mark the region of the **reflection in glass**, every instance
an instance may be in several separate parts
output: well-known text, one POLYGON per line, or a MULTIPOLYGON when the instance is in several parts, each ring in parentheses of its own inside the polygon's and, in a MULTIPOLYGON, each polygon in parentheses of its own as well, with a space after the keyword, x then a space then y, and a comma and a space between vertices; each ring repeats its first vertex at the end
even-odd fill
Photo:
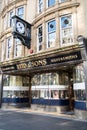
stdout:
POLYGON ((83 68, 82 64, 80 64, 74 68, 74 83, 80 83, 85 81, 84 72, 83 73, 83 68))
POLYGON ((46 73, 44 74, 39 74, 35 75, 32 79, 32 98, 36 98, 51 99, 57 99, 61 98, 62 99, 66 98, 67 100, 68 96, 68 87, 65 86, 68 86, 68 74, 66 73, 62 74, 58 73, 46 73))
POLYGON ((82 64, 78 64, 80 65, 75 66, 74 71, 74 77, 73 75, 74 79, 74 92, 75 100, 86 100, 85 86, 85 77, 83 69, 83 65, 82 64))
POLYGON ((60 22, 61 26, 60 25, 61 28, 60 33, 61 39, 61 43, 62 45, 66 45, 74 42, 73 40, 73 36, 72 23, 72 15, 65 15, 67 16, 63 16, 60 18, 60 22))
POLYGON ((55 34, 56 28, 56 24, 55 20, 48 22, 48 45, 46 46, 50 47, 54 47, 55 45, 56 33, 55 34))
POLYGON ((53 6, 55 4, 55 0, 48 0, 48 7, 53 6))
POLYGON ((40 50, 38 51, 42 50, 42 46, 43 34, 42 30, 43 32, 42 27, 42 26, 41 24, 38 28, 37 33, 38 33, 37 42, 38 40, 37 46, 37 50, 40 50))

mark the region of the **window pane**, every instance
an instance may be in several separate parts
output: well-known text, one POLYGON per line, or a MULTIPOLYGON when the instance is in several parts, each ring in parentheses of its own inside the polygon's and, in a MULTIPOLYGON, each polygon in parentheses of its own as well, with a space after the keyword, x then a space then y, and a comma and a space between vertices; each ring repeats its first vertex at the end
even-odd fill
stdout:
POLYGON ((39 13, 42 12, 43 4, 43 0, 39 0, 39 13))
POLYGON ((48 32, 52 32, 56 30, 56 28, 55 21, 52 21, 48 23, 48 32))
POLYGON ((2 62, 5 58, 5 41, 2 41, 2 45, 1 50, 2 50, 1 57, 2 62))
POLYGON ((15 46, 15 56, 21 56, 22 50, 22 45, 20 40, 18 39, 14 40, 16 41, 15 46))
POLYGON ((21 7, 17 9, 17 15, 21 18, 23 18, 24 12, 24 7, 21 7))
POLYGON ((9 11, 9 15, 8 26, 11 27, 12 25, 12 17, 14 14, 12 10, 10 13, 9 11))
POLYGON ((66 28, 72 26, 71 15, 63 17, 61 19, 61 26, 62 28, 66 28))
POLYGON ((12 37, 9 37, 7 40, 7 58, 10 58, 11 54, 12 42, 12 37))
POLYGON ((49 33, 48 40, 48 47, 54 47, 55 45, 55 33, 51 33, 50 35, 49 33))
POLYGON ((49 22, 48 23, 48 39, 47 44, 48 42, 47 47, 54 47, 55 46, 56 32, 56 23, 54 19, 53 21, 49 22))
POLYGON ((41 25, 38 29, 38 35, 39 37, 42 36, 42 27, 41 25))
POLYGON ((42 50, 42 43, 43 37, 42 30, 42 26, 43 25, 39 26, 37 32, 38 30, 37 34, 38 32, 37 41, 38 41, 37 46, 37 50, 40 50, 38 51, 42 50))
MULTIPOLYGON (((62 85, 59 85, 59 74, 57 73, 47 73, 45 74, 35 75, 32 79, 32 97, 35 98, 51 99, 68 98, 68 93, 66 85, 64 87, 64 82, 62 87, 62 85)), ((65 82, 67 82, 68 78, 67 80, 67 75, 65 75, 65 82)), ((62 81, 62 76, 61 79, 62 81)))
POLYGON ((9 86, 10 80, 10 76, 6 75, 4 77, 4 83, 3 81, 4 85, 2 86, 9 86))
POLYGON ((48 7, 53 6, 55 4, 55 0, 48 0, 48 7))
POLYGON ((22 78, 22 82, 23 86, 29 86, 29 77, 25 76, 23 77, 22 78))
POLYGON ((82 64, 81 64, 77 66, 76 66, 74 70, 74 82, 77 83, 84 82, 85 80, 85 78, 82 64))
POLYGON ((73 43, 73 36, 72 23, 72 15, 69 15, 61 17, 60 22, 61 28, 60 32, 61 32, 60 36, 61 34, 61 44, 64 45, 70 44, 73 43))

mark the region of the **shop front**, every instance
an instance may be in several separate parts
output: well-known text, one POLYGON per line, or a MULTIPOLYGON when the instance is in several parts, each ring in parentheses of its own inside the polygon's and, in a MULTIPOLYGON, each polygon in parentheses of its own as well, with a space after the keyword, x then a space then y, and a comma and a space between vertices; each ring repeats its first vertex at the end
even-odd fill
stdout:
POLYGON ((75 77, 74 82, 75 80, 74 85, 74 100, 75 98, 74 105, 74 111, 76 116, 80 119, 86 119, 87 121, 87 105, 86 94, 87 94, 85 82, 86 75, 84 73, 84 68, 83 64, 84 63, 80 64, 79 65, 75 67, 75 72, 74 73, 75 77))
MULTIPOLYGON (((78 86, 77 81, 77 79, 80 85, 85 84, 84 83, 83 78, 83 72, 79 70, 78 72, 79 65, 81 69, 81 66, 82 60, 81 56, 80 51, 77 47, 73 46, 70 48, 66 48, 62 50, 58 49, 54 49, 56 50, 37 54, 33 54, 27 57, 5 62, 1 64, 1 68, 3 75, 3 99, 2 97, 3 104, 12 105, 20 105, 22 106, 26 104, 27 105, 31 107, 32 109, 46 111, 52 111, 59 112, 59 113, 71 110, 74 110, 74 100, 78 100, 77 99, 78 92, 80 94, 80 92, 78 91, 81 87, 77 87, 78 86)), ((81 93, 83 92, 84 94, 84 85, 83 86, 81 90, 81 93)))

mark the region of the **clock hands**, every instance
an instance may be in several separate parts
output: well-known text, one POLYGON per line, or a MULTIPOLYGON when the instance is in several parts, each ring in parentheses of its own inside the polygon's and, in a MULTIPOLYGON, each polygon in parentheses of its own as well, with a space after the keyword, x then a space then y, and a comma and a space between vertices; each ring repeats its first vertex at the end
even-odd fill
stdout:
POLYGON ((25 31, 25 27, 23 23, 19 22, 16 23, 16 28, 18 32, 23 34, 25 31))

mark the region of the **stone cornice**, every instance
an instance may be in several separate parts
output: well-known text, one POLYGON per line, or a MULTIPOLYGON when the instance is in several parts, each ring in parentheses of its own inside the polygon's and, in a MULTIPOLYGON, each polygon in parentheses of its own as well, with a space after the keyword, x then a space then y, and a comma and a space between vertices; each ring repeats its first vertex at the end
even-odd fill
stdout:
POLYGON ((72 4, 68 4, 63 6, 59 6, 51 9, 52 10, 47 10, 41 14, 37 16, 36 17, 33 23, 34 24, 40 20, 44 17, 46 17, 46 16, 54 13, 58 11, 64 10, 69 8, 76 7, 80 5, 80 3, 70 3, 72 4))
POLYGON ((0 62, 0 67, 3 66, 11 65, 15 63, 19 63, 31 60, 33 60, 38 59, 36 60, 44 58, 51 56, 53 56, 57 54, 57 55, 60 54, 65 54, 67 51, 67 53, 77 50, 79 50, 79 45, 77 44, 74 45, 65 47, 58 48, 51 50, 47 51, 49 50, 37 53, 30 54, 29 56, 21 57, 15 59, 11 59, 7 61, 0 62))
POLYGON ((9 28, 5 30, 6 31, 1 32, 0 37, 0 42, 7 34, 11 34, 12 32, 12 28, 9 28))

